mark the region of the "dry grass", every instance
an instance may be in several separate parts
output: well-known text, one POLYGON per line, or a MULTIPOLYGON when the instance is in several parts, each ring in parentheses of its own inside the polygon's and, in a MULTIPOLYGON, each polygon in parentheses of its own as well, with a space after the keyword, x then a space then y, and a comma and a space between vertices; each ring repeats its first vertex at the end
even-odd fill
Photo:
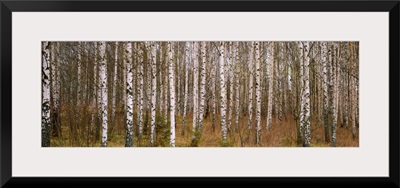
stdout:
MULTIPOLYGON (((234 121, 233 120, 231 130, 228 134, 228 146, 233 147, 301 147, 297 142, 297 134, 294 120, 288 117, 282 121, 273 118, 272 128, 271 132, 266 130, 266 117, 262 117, 261 126, 261 142, 257 145, 255 142, 255 122, 253 119, 253 126, 249 134, 247 126, 247 117, 242 117, 239 123, 240 131, 236 130, 234 121)), ((90 122, 90 118, 83 118, 79 121, 74 122, 80 125, 75 127, 75 132, 71 132, 70 127, 72 121, 69 121, 66 115, 62 113, 62 136, 56 138, 51 137, 51 147, 100 147, 100 137, 96 141, 94 130, 92 135, 88 133, 90 122), (77 136, 71 137, 72 134, 77 136)), ((215 129, 213 132, 211 116, 203 120, 203 125, 202 136, 198 142, 198 147, 220 147, 222 139, 221 133, 220 120, 216 119, 215 129)), ((116 121, 114 127, 109 132, 107 145, 110 147, 125 147, 125 136, 124 117, 122 111, 116 114, 116 121)), ((189 116, 186 120, 186 128, 184 136, 181 134, 182 122, 182 117, 177 117, 176 136, 176 147, 191 147, 192 133, 192 118, 189 116)), ((317 121, 313 120, 311 127, 311 147, 330 147, 332 143, 325 143, 324 134, 324 126, 317 121)), ((353 140, 352 137, 351 128, 346 128, 338 126, 337 133, 337 147, 359 147, 359 141, 358 137, 353 140)), ((161 147, 169 146, 169 128, 168 124, 158 123, 162 125, 157 125, 156 146, 161 147)), ((144 134, 140 146, 145 147, 150 147, 150 143, 149 139, 150 127, 144 129, 144 134)), ((136 127, 134 127, 134 146, 139 146, 137 135, 136 127)), ((165 122, 165 120, 161 119, 157 122, 165 122)), ((135 116, 134 122, 137 121, 135 116)), ((87 114, 91 114, 89 111, 87 114)))

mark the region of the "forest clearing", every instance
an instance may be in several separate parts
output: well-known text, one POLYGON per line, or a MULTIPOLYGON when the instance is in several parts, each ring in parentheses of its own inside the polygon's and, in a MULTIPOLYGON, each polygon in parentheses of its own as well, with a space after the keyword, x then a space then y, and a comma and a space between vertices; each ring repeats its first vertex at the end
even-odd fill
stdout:
POLYGON ((359 147, 359 54, 359 43, 351 41, 300 41, 296 42, 234 41, 143 41, 53 42, 42 42, 42 147, 359 147))

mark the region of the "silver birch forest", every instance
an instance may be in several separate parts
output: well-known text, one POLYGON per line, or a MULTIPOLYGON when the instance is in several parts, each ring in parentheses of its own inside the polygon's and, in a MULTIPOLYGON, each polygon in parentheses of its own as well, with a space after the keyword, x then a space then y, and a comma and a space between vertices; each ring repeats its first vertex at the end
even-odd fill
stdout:
POLYGON ((68 42, 42 42, 42 147, 359 147, 359 43, 351 41, 299 41, 287 42, 271 41, 151 41, 129 42, 124 41, 68 42))

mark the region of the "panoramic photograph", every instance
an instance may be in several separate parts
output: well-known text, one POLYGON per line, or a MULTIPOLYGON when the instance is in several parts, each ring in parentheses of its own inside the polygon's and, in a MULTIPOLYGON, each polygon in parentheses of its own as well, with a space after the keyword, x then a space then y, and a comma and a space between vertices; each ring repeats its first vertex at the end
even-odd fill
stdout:
POLYGON ((47 147, 359 147, 359 41, 354 41, 41 41, 42 97, 41 147, 47 147))

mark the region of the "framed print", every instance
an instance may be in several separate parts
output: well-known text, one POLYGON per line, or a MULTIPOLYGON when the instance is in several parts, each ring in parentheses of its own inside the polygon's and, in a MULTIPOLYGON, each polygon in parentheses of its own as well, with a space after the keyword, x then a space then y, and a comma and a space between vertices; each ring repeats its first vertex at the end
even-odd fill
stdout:
POLYGON ((8 187, 23 185, 58 186, 99 186, 116 187, 140 185, 214 185, 315 186, 350 187, 368 185, 383 187, 399 187, 398 77, 399 49, 399 1, 187 1, 1 1, 1 166, 1 186, 8 187))

